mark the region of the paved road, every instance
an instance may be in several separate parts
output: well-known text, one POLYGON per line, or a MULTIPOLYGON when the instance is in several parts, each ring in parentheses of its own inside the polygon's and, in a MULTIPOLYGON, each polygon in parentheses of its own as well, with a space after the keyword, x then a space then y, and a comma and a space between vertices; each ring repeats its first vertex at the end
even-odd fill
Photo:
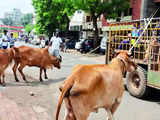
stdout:
MULTIPOLYGON (((12 72, 10 67, 6 70, 7 75, 6 80, 7 86, 4 88, 1 87, 1 93, 11 100, 15 101, 19 107, 27 107, 31 108, 36 115, 37 119, 40 120, 53 120, 55 119, 55 115, 57 103, 58 102, 59 94, 58 86, 71 72, 72 67, 76 64, 93 64, 104 63, 104 59, 100 60, 99 58, 91 57, 87 57, 79 55, 76 55, 72 53, 62 53, 63 58, 62 69, 60 70, 56 69, 50 70, 47 71, 49 79, 44 81, 44 83, 40 83, 38 79, 39 77, 39 69, 34 67, 27 67, 24 69, 24 73, 25 73, 28 81, 31 81, 28 84, 23 81, 19 74, 18 73, 19 80, 20 78, 20 83, 16 83, 14 80, 12 72), (35 96, 30 96, 30 92, 36 93, 35 94, 35 96)), ((160 120, 160 92, 156 91, 157 94, 152 96, 146 100, 143 100, 135 98, 131 96, 125 90, 123 97, 122 102, 120 106, 114 116, 116 120, 160 120)), ((98 113, 92 113, 89 118, 89 120, 106 120, 106 114, 104 110, 100 109, 98 113)), ((61 112, 60 117, 62 120, 64 113, 64 105, 61 112)), ((18 46, 24 43, 17 43, 16 45, 18 46)))

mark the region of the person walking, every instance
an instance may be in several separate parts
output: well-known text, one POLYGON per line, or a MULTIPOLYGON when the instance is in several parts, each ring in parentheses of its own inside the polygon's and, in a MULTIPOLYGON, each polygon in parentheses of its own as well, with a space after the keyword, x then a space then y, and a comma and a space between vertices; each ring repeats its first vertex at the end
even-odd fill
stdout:
POLYGON ((9 31, 5 30, 4 29, 4 34, 2 38, 2 47, 3 49, 7 49, 8 47, 9 37, 7 36, 7 32, 9 31))
POLYGON ((62 39, 60 38, 58 32, 55 37, 53 33, 53 36, 50 41, 50 44, 48 44, 52 47, 50 47, 50 51, 51 55, 55 56, 59 58, 61 58, 60 53, 60 46, 62 42, 62 39))
POLYGON ((15 41, 16 40, 13 36, 13 32, 12 34, 11 32, 9 40, 10 44, 10 48, 14 47, 15 41))

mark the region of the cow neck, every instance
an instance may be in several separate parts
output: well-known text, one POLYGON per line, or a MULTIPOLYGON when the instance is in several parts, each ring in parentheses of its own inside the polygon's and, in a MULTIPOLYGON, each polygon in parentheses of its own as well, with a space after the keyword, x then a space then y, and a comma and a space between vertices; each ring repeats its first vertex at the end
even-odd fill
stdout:
POLYGON ((123 64, 122 67, 122 74, 125 74, 126 69, 127 65, 126 61, 121 57, 119 56, 115 57, 123 64))

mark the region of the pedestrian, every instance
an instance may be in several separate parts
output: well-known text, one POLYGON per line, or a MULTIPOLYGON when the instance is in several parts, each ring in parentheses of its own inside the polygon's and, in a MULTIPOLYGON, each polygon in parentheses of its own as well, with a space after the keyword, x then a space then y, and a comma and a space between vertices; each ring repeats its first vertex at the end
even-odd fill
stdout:
POLYGON ((129 50, 130 45, 132 38, 132 36, 130 32, 127 34, 127 39, 123 39, 125 40, 121 41, 119 49, 120 48, 122 50, 129 50))
POLYGON ((62 42, 62 39, 60 38, 58 32, 55 37, 53 33, 53 35, 50 41, 50 44, 48 44, 52 47, 50 47, 50 51, 51 55, 55 56, 59 58, 61 58, 60 53, 60 46, 62 42))
POLYGON ((6 30, 4 30, 4 34, 2 38, 2 47, 3 49, 7 49, 8 47, 9 38, 7 34, 8 31, 6 30))
POLYGON ((14 47, 15 41, 17 40, 13 37, 13 33, 11 33, 10 36, 9 40, 10 44, 10 48, 14 47))

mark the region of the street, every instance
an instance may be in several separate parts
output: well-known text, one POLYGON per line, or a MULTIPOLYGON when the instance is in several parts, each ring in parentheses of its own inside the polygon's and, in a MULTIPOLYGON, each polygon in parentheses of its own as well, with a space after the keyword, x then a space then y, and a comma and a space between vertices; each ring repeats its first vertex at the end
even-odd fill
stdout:
MULTIPOLYGON (((54 68, 51 70, 47 70, 48 78, 50 79, 45 80, 45 78, 43 83, 42 84, 39 80, 39 68, 33 67, 28 67, 24 68, 24 73, 29 83, 25 83, 18 72, 17 73, 18 77, 20 81, 19 83, 15 82, 11 67, 14 65, 12 64, 6 71, 6 87, 4 87, 0 86, 0 92, 5 96, 11 100, 12 100, 16 102, 18 106, 31 108, 35 114, 37 118, 37 120, 53 120, 55 119, 56 109, 60 93, 58 87, 61 82, 70 74, 72 69, 74 65, 79 64, 102 64, 104 63, 104 59, 100 59, 97 57, 89 57, 71 53, 61 53, 62 57, 63 57, 62 66, 60 70, 54 68), (34 97, 30 95, 31 92, 34 93, 34 97)), ((119 107, 114 116, 115 120, 160 120, 160 91, 155 91, 159 94, 158 95, 154 95, 145 100, 138 99, 134 97, 133 97, 126 91, 125 90, 123 97, 122 102, 119 107)), ((106 120, 106 113, 104 110, 100 109, 98 113, 93 113, 89 116, 89 120, 106 120)), ((61 109, 60 118, 61 119, 63 118, 64 114, 64 105, 61 109)), ((25 43, 16 43, 16 47, 17 46, 24 44, 25 43)))

